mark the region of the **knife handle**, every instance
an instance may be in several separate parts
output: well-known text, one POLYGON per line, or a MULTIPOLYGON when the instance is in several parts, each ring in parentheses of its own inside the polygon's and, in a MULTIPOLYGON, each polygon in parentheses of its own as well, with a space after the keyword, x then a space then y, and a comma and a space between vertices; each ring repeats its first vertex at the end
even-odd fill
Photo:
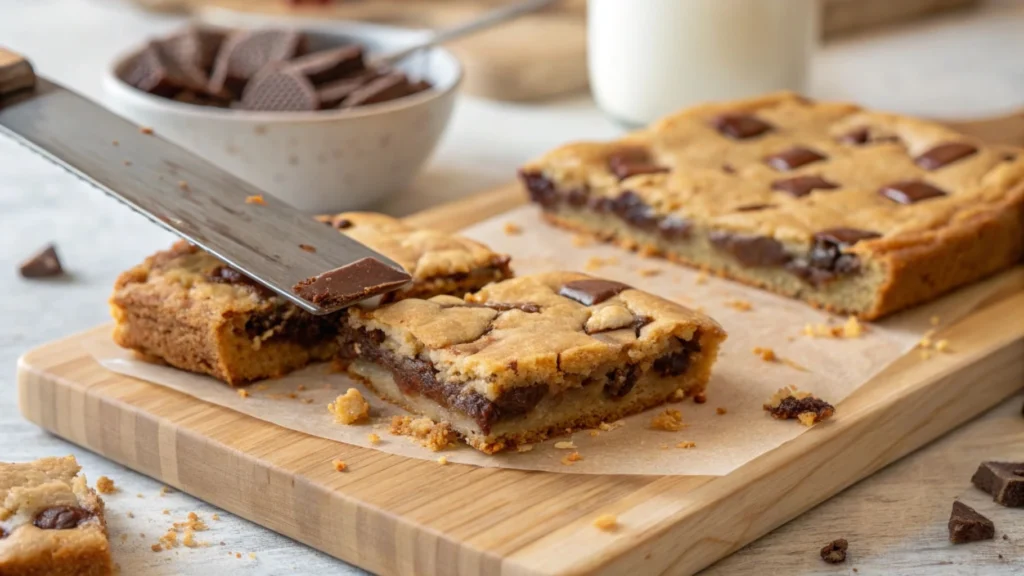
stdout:
POLYGON ((30 63, 20 55, 0 46, 0 97, 21 90, 35 87, 36 76, 30 63))

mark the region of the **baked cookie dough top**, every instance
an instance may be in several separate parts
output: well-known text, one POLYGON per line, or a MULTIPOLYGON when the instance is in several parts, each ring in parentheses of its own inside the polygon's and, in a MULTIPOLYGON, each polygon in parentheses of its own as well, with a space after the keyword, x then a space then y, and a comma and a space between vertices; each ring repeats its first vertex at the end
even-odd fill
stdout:
POLYGON ((687 355, 700 345, 693 341, 701 338, 722 339, 725 333, 715 321, 695 311, 622 284, 577 273, 555 272, 502 281, 460 298, 441 295, 428 300, 408 299, 373 310, 354 310, 347 320, 351 328, 382 332, 385 337, 381 345, 400 355, 429 361, 440 380, 465 384, 464 390, 474 391, 494 401, 507 388, 547 383, 552 391, 582 384, 582 378, 592 374, 604 379, 609 370, 628 365, 647 371, 658 360, 669 363, 672 351, 688 346, 687 355))
MULTIPOLYGON (((343 213, 333 216, 323 216, 316 218, 401 264, 414 277, 414 283, 407 289, 415 289, 417 281, 465 275, 477 269, 507 266, 509 257, 493 252, 483 245, 465 238, 434 231, 413 229, 388 216, 369 213, 343 213)), ((121 275, 115 286, 115 293, 124 294, 143 284, 163 284, 188 290, 190 299, 216 302, 235 312, 242 313, 265 309, 269 303, 286 301, 226 265, 216 257, 183 241, 175 244, 171 249, 147 258, 144 262, 121 275)))
POLYGON ((631 213, 642 220, 646 211, 673 217, 680 228, 692 222, 718 229, 773 237, 789 245, 810 246, 815 234, 824 230, 849 229, 860 233, 863 239, 853 251, 887 246, 895 236, 924 240, 932 232, 991 210, 1024 201, 1024 150, 987 146, 935 123, 861 109, 851 104, 813 102, 793 94, 782 93, 749 100, 700 106, 666 118, 615 143, 570 143, 523 167, 523 173, 545 178, 564 193, 576 194, 580 207, 618 198, 625 192, 633 192, 631 213))

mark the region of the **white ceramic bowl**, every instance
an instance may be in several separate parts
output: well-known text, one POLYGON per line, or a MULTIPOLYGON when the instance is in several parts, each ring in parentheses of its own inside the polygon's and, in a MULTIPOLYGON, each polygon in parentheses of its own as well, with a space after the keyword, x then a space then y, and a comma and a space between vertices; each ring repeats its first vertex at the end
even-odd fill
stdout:
MULTIPOLYGON (((103 81, 110 98, 109 105, 118 113, 176 143, 301 210, 322 213, 367 208, 408 185, 434 149, 448 122, 463 71, 453 54, 440 48, 410 58, 399 67, 429 81, 434 89, 396 100, 353 109, 309 112, 259 112, 190 105, 144 93, 121 80, 119 72, 139 49, 116 59, 103 81)), ((325 27, 303 28, 309 35, 312 50, 346 41, 363 43, 371 54, 406 46, 424 37, 422 31, 358 23, 337 22, 325 27)))

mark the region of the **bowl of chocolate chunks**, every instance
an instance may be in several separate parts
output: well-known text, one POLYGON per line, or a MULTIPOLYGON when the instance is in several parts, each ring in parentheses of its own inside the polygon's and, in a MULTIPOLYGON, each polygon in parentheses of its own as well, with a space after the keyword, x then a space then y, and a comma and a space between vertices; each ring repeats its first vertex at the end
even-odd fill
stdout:
POLYGON ((364 209, 407 187, 432 153, 450 118, 462 70, 456 58, 442 47, 424 50, 391 67, 374 65, 373 55, 409 46, 425 37, 422 31, 351 22, 336 22, 329 29, 239 28, 228 29, 197 24, 140 46, 115 60, 103 81, 114 111, 298 208, 312 213, 364 209))

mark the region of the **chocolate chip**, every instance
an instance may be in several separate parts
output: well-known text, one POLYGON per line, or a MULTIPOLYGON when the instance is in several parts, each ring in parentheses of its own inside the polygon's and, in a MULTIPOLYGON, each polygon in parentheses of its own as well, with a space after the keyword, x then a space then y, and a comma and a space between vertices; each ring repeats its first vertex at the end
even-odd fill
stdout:
POLYGON ((870 134, 869 129, 864 127, 854 129, 839 137, 838 140, 843 143, 855 145, 861 145, 868 142, 870 134))
POLYGON ((954 501, 948 525, 949 537, 950 542, 957 544, 993 539, 995 530, 993 522, 980 514, 975 510, 959 501, 954 501))
POLYGON ((747 266, 767 266, 782 265, 790 260, 790 256, 785 250, 781 243, 772 238, 762 236, 741 234, 722 231, 711 231, 708 236, 711 243, 717 248, 729 252, 741 263, 747 266))
POLYGON ((411 87, 405 74, 400 72, 392 72, 377 78, 350 94, 341 104, 341 108, 348 108, 386 102, 408 95, 412 93, 411 87))
POLYGON ((336 229, 341 230, 350 228, 354 225, 351 220, 341 217, 343 218, 336 218, 330 221, 330 225, 336 229))
POLYGON ((787 192, 795 197, 802 197, 808 195, 814 190, 818 189, 827 190, 836 189, 840 186, 819 176, 811 175, 806 175, 772 182, 771 187, 772 190, 787 192))
POLYGON ((210 90, 216 93, 226 90, 237 96, 241 94, 246 84, 260 71, 270 63, 284 61, 294 58, 305 50, 306 40, 305 36, 298 32, 282 30, 257 30, 253 31, 236 31, 226 39, 216 59, 210 81, 210 90))
POLYGON ((814 235, 811 248, 806 258, 796 258, 786 266, 787 270, 816 285, 820 286, 842 275, 852 274, 860 269, 860 261, 858 255, 845 253, 843 249, 853 245, 860 241, 880 237, 880 234, 870 231, 848 228, 834 228, 819 232, 814 235))
POLYGON ((826 159, 826 156, 807 148, 796 147, 771 155, 765 158, 765 162, 777 171, 790 171, 811 163, 817 162, 826 159))
POLYGON ((725 114, 717 117, 713 120, 713 126, 723 135, 739 140, 751 138, 761 135, 773 129, 773 126, 755 116, 747 114, 725 114))
POLYGON ((726 163, 721 166, 722 171, 726 173, 727 174, 736 174, 737 170, 730 164, 726 163))
POLYGON ((660 218, 652 207, 645 203, 643 199, 633 191, 625 191, 613 200, 611 208, 614 213, 624 220, 637 227, 642 229, 649 230, 655 229, 659 224, 660 218))
POLYGON ((849 542, 845 539, 837 539, 823 546, 820 552, 821 558, 826 562, 832 564, 837 564, 845 561, 849 542))
POLYGON ((661 236, 669 240, 681 240, 689 238, 691 234, 692 224, 688 221, 682 218, 675 216, 666 216, 659 221, 658 228, 661 236))
POLYGON ((659 166, 652 161, 649 153, 645 148, 633 147, 621 150, 609 156, 607 161, 609 169, 620 181, 633 176, 644 174, 664 173, 669 171, 668 167, 659 166))
POLYGON ((305 77, 316 86, 337 80, 347 75, 356 73, 365 69, 362 46, 354 45, 340 47, 311 53, 295 59, 289 62, 288 67, 292 68, 305 77))
POLYGON ((922 201, 928 199, 947 195, 944 191, 923 181, 915 180, 902 181, 887 185, 879 190, 879 194, 897 203, 907 205, 922 201))
POLYGON ((62 266, 53 244, 50 244, 34 255, 22 263, 19 268, 20 275, 25 278, 44 278, 57 276, 63 274, 62 266))
POLYGON ((840 247, 844 247, 851 246, 863 240, 877 238, 881 236, 879 233, 860 229, 846 228, 833 228, 820 231, 813 236, 816 241, 822 241, 830 243, 840 247))
POLYGON ((587 204, 589 197, 589 191, 584 188, 573 188, 567 194, 567 200, 570 205, 577 207, 581 207, 587 204))
POLYGON ((45 530, 62 530, 75 528, 84 522, 94 517, 89 511, 77 506, 58 505, 42 509, 35 516, 33 523, 36 527, 45 530))
POLYGON ((979 150, 976 147, 968 144, 960 143, 947 143, 933 147, 915 159, 915 163, 920 167, 926 170, 932 171, 974 154, 979 150))
POLYGON ((493 401, 499 410, 496 419, 524 414, 533 409, 549 392, 549 386, 545 382, 526 386, 518 386, 505 390, 493 401))
POLYGON ((241 101, 242 108, 249 110, 264 111, 313 111, 321 107, 314 85, 305 77, 290 67, 280 66, 269 66, 254 77, 245 87, 241 101))
POLYGON ((737 207, 735 210, 741 212, 747 212, 758 211, 773 207, 773 205, 769 204, 750 204, 737 207))
POLYGON ((684 374, 689 367, 691 362, 692 353, 688 350, 683 350, 670 353, 655 360, 653 364, 654 371, 663 377, 676 377, 684 374))
POLYGON ((550 208, 558 204, 559 197, 553 182, 540 172, 529 172, 520 170, 519 176, 529 194, 531 201, 545 208, 550 208))
POLYGON ((632 390, 639 379, 640 375, 640 369, 635 365, 631 365, 625 368, 618 368, 606 374, 606 381, 603 390, 606 395, 612 398, 622 398, 632 390))
POLYGON ((567 283, 560 288, 559 295, 568 298, 586 306, 592 306, 600 303, 632 287, 619 282, 608 280, 593 278, 572 281, 567 283))
POLYGON ((992 462, 983 462, 973 476, 971 480, 976 487, 992 495, 995 502, 1008 507, 1024 507, 1024 463, 992 462))

